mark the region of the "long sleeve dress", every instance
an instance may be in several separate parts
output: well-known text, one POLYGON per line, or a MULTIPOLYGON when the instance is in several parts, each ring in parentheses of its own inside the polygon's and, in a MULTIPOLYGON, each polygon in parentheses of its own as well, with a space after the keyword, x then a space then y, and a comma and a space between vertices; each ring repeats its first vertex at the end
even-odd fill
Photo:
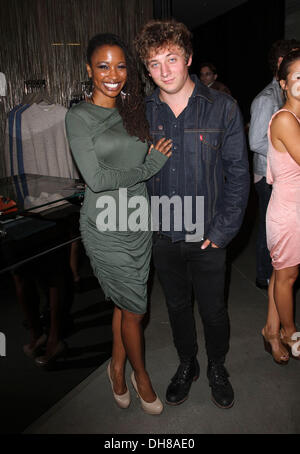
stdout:
POLYGON ((149 201, 145 181, 159 171, 168 158, 154 149, 147 155, 148 146, 136 137, 129 136, 123 125, 122 120, 116 108, 106 108, 85 102, 81 102, 70 109, 66 117, 67 135, 75 161, 87 185, 83 205, 80 216, 80 227, 83 243, 95 274, 106 296, 110 297, 118 307, 139 314, 145 313, 147 305, 147 282, 151 256, 152 238, 149 201), (142 229, 127 228, 131 218, 135 227, 139 220, 142 229))

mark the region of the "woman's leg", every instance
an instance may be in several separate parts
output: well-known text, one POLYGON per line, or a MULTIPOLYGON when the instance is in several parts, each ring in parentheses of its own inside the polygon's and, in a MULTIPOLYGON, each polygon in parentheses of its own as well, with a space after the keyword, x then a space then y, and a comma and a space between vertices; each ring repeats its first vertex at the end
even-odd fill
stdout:
POLYGON ((274 292, 275 274, 275 270, 273 270, 270 280, 268 290, 268 313, 266 325, 267 331, 270 333, 279 333, 280 327, 280 320, 274 298, 274 292))
POLYGON ((43 333, 43 331, 40 320, 39 305, 40 301, 34 280, 28 279, 28 278, 18 274, 13 274, 17 298, 24 314, 25 318, 29 325, 30 335, 31 337, 29 347, 33 347, 35 343, 43 333))
POLYGON ((274 296, 276 306, 280 320, 283 330, 284 335, 290 336, 296 331, 296 327, 294 322, 293 303, 293 286, 297 278, 298 274, 298 265, 296 266, 290 267, 275 271, 274 296))
POLYGON ((63 274, 53 274, 45 279, 46 285, 48 289, 50 312, 50 323, 49 332, 46 349, 46 357, 50 359, 52 355, 56 353, 58 347, 63 337, 62 329, 63 325, 64 305, 65 305, 64 294, 64 287, 63 274))
POLYGON ((142 323, 143 315, 135 314, 122 309, 121 330, 122 340, 126 352, 134 371, 139 393, 144 401, 149 402, 154 402, 157 396, 154 391, 148 374, 145 369, 144 352, 144 337, 142 323))
POLYGON ((126 353, 122 338, 121 332, 122 310, 115 306, 112 322, 113 342, 112 352, 111 367, 111 378, 114 384, 114 392, 120 395, 124 394, 127 390, 125 379, 125 373, 126 353))
POLYGON ((61 303, 62 303, 61 299, 60 290, 58 286, 53 286, 49 288, 49 294, 50 316, 50 326, 49 333, 46 350, 46 356, 50 356, 54 353, 58 343, 59 343, 61 331, 61 303))
POLYGON ((79 266, 80 243, 80 240, 78 240, 71 243, 70 252, 70 267, 72 271, 73 276, 73 280, 75 283, 80 281, 79 266))
POLYGON ((275 301, 274 296, 275 275, 275 271, 274 269, 270 279, 268 291, 268 312, 266 324, 262 331, 263 336, 265 337, 266 341, 270 343, 272 348, 272 354, 276 357, 278 361, 287 359, 289 355, 287 350, 281 343, 279 334, 280 330, 280 318, 275 301))

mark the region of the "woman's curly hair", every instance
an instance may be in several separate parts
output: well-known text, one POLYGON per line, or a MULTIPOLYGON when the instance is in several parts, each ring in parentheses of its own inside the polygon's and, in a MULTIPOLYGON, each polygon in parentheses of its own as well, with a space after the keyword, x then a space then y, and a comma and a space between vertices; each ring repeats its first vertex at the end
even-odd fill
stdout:
POLYGON ((121 48, 124 53, 125 57, 127 72, 127 76, 126 83, 122 91, 125 95, 121 93, 117 96, 116 102, 116 106, 119 112, 126 130, 130 136, 136 136, 143 142, 150 140, 149 127, 146 117, 144 100, 142 86, 138 71, 137 66, 129 50, 123 41, 116 35, 108 33, 97 34, 89 40, 87 51, 87 62, 91 67, 91 58, 96 49, 105 45, 117 46, 121 48))
POLYGON ((192 34, 184 24, 173 20, 152 20, 144 25, 134 41, 135 48, 137 53, 145 65, 146 66, 151 52, 156 51, 169 45, 175 45, 183 49, 185 56, 187 62, 189 58, 193 53, 192 42, 192 34))

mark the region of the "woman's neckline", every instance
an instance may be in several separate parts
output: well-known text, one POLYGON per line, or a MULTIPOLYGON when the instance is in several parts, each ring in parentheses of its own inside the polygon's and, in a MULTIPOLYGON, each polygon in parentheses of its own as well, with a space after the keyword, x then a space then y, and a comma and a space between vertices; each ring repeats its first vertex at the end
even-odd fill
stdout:
POLYGON ((93 102, 87 101, 82 101, 84 102, 88 105, 95 106, 93 107, 104 109, 110 111, 115 110, 118 108, 116 107, 106 107, 95 104, 93 102))

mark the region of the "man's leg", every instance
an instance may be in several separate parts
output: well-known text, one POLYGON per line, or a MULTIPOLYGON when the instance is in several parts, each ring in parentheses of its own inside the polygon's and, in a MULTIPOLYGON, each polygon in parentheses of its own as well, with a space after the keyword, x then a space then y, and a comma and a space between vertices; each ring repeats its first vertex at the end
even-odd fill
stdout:
POLYGON ((172 405, 177 405, 186 400, 193 380, 197 379, 199 375, 199 366, 196 359, 197 347, 196 333, 193 306, 191 296, 191 281, 190 277, 187 273, 187 266, 182 254, 183 242, 173 243, 167 237, 159 237, 154 241, 153 252, 153 258, 155 267, 165 295, 174 342, 180 361, 180 365, 167 390, 166 402, 172 405))
POLYGON ((186 254, 188 261, 188 269, 192 278, 196 299, 198 304, 199 312, 203 322, 207 354, 208 358, 208 376, 210 385, 212 389, 212 396, 213 400, 219 407, 228 408, 232 406, 234 398, 233 390, 228 380, 228 373, 224 367, 225 357, 229 348, 229 319, 224 297, 226 250, 221 248, 214 248, 211 246, 202 251, 199 244, 186 243, 186 254))

